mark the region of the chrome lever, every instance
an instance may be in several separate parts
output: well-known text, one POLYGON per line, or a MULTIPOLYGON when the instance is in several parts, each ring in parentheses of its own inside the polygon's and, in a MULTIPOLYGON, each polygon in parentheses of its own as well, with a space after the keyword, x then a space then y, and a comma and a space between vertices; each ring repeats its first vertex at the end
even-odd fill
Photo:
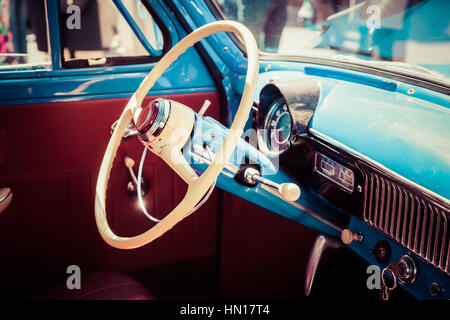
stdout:
POLYGON ((199 116, 202 117, 203 117, 203 116, 208 109, 210 107, 211 103, 209 100, 205 100, 199 112, 198 113, 199 116))
MULTIPOLYGON (((245 171, 243 176, 246 182, 251 185, 255 185, 259 183, 269 187, 275 191, 284 200, 289 202, 293 202, 297 200, 300 196, 301 192, 299 187, 294 183, 285 183, 279 184, 269 180, 262 177, 260 171, 254 168, 250 167, 244 170, 245 171)), ((197 145, 193 145, 191 155, 196 159, 208 164, 212 162, 214 156, 208 147, 204 148, 203 146, 197 145)), ((240 169, 234 165, 227 163, 224 167, 231 175, 233 177, 235 176, 240 169)), ((221 172, 226 174, 225 170, 221 172)))
POLYGON ((306 269, 305 282, 305 295, 309 296, 311 291, 316 272, 322 257, 324 253, 327 249, 336 249, 342 246, 339 240, 323 235, 319 235, 316 239, 311 250, 306 269))
POLYGON ((135 161, 131 158, 127 156, 125 156, 124 160, 125 168, 126 166, 128 170, 131 178, 132 178, 132 182, 135 184, 136 188, 138 184, 138 181, 135 174, 133 170, 134 164, 135 166, 135 161))
MULTIPOLYGON (((133 197, 137 196, 138 184, 138 180, 134 172, 133 168, 135 164, 135 161, 131 158, 127 156, 125 156, 123 161, 125 166, 128 170, 130 175, 131 180, 127 185, 127 191, 129 195, 133 197)), ((143 178, 141 180, 141 192, 142 196, 146 195, 149 190, 149 184, 147 179, 143 178)))
POLYGON ((245 181, 246 182, 252 185, 256 185, 258 183, 263 184, 276 190, 280 194, 283 199, 287 201, 292 202, 296 201, 300 196, 301 192, 299 187, 294 183, 285 183, 279 184, 265 178, 261 176, 260 171, 251 167, 246 168, 243 176, 245 181))
POLYGON ((0 189, 0 214, 4 212, 11 202, 13 197, 13 195, 12 191, 10 188, 6 187, 0 189))

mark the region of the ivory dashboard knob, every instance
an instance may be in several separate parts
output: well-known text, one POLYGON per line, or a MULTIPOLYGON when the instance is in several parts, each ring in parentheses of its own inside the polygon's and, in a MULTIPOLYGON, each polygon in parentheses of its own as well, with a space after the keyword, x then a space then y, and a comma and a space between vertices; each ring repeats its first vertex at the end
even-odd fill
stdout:
POLYGON ((300 189, 296 184, 292 183, 282 183, 278 188, 279 193, 280 193, 285 200, 290 201, 295 201, 299 198, 301 193, 300 189))
POLYGON ((124 163, 127 168, 133 168, 135 164, 135 161, 131 158, 127 156, 124 159, 124 163))
POLYGON ((362 234, 358 232, 352 232, 352 231, 348 229, 344 229, 341 234, 341 239, 344 244, 347 245, 351 244, 353 241, 360 242, 363 240, 362 234))

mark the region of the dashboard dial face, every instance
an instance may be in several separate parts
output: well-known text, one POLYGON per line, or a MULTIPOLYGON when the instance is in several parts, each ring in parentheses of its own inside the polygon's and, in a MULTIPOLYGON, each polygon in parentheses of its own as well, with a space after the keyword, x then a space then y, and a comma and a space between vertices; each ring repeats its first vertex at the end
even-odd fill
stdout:
POLYGON ((264 127, 265 131, 264 134, 265 146, 272 154, 281 153, 287 149, 288 149, 291 136, 292 132, 292 118, 287 106, 283 98, 279 98, 274 101, 269 110, 266 116, 264 123, 264 127))

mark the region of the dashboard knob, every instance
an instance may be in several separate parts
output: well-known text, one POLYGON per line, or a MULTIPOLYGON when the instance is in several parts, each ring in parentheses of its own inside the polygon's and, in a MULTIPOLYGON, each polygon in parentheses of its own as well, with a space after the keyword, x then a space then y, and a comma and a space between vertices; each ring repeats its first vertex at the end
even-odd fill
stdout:
POLYGON ((363 237, 361 233, 359 232, 352 232, 352 231, 348 229, 344 229, 341 234, 341 238, 342 242, 346 245, 350 245, 353 241, 360 242, 363 240, 363 237))
POLYGON ((278 190, 281 195, 285 200, 290 201, 295 201, 299 198, 301 193, 300 189, 296 184, 292 183, 283 183, 279 185, 278 190))

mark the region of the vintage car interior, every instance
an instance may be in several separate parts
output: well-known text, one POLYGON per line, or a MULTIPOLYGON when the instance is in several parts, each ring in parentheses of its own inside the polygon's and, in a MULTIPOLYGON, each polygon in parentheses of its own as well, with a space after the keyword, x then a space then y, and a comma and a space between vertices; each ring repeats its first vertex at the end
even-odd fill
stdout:
POLYGON ((5 299, 124 299, 226 299, 287 299, 448 300, 450 296, 450 43, 450 2, 437 0, 333 0, 327 1, 299 0, 0 0, 0 295, 5 299))

